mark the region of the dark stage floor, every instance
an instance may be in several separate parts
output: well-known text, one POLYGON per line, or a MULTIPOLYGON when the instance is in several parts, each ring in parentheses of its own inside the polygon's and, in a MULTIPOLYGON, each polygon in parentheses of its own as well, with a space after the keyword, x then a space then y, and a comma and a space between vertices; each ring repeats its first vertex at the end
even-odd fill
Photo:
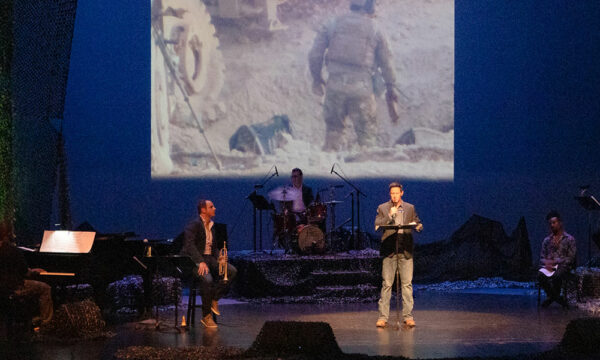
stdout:
MULTIPOLYGON (((554 303, 549 309, 537 309, 536 298, 529 290, 502 289, 449 293, 421 291, 415 294, 415 319, 418 326, 411 330, 377 329, 374 324, 377 319, 376 304, 319 305, 301 304, 286 305, 274 304, 264 305, 223 301, 218 331, 207 330, 202 327, 197 317, 197 326, 189 332, 182 334, 141 329, 139 324, 124 324, 112 330, 117 334, 109 339, 82 342, 67 346, 63 345, 35 344, 36 353, 43 354, 42 359, 79 359, 110 358, 117 349, 135 345, 168 346, 182 347, 198 345, 213 346, 219 345, 249 348, 266 320, 322 321, 330 324, 340 347, 346 353, 361 353, 371 355, 390 355, 414 358, 433 358, 467 356, 513 355, 523 353, 533 353, 552 349, 561 339, 569 320, 586 315, 576 310, 564 310, 554 303)), ((172 317, 165 314, 164 319, 172 322, 172 317)), ((395 321, 395 311, 391 320, 395 321)))

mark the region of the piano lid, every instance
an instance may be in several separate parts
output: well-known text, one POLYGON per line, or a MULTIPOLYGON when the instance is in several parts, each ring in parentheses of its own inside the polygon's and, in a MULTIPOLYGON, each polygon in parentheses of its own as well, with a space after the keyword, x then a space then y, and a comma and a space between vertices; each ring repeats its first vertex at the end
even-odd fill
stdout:
POLYGON ((80 254, 89 253, 93 245, 96 232, 84 231, 69 231, 65 230, 53 231, 45 230, 40 249, 40 253, 57 253, 80 254))

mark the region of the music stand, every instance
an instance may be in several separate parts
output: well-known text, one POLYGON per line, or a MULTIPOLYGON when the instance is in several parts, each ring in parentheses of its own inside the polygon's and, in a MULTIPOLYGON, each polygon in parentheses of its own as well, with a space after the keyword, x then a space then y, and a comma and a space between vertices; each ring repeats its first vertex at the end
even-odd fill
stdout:
POLYGON ((417 225, 416 223, 411 223, 413 224, 396 225, 394 224, 378 225, 376 230, 382 229, 385 230, 391 230, 410 229, 415 229, 417 225))
POLYGON ((574 197, 584 209, 588 211, 588 261, 587 265, 590 266, 591 262, 591 252, 592 232, 591 225, 592 221, 591 217, 593 211, 600 211, 600 203, 594 196, 588 195, 590 196, 576 196, 574 197))
MULTIPOLYGON (((196 265, 189 256, 179 255, 167 255, 163 256, 151 256, 143 257, 141 263, 146 271, 144 275, 144 302, 145 309, 151 307, 152 279, 158 274, 175 277, 180 279, 188 274, 192 274, 196 265)), ((163 326, 163 328, 169 328, 174 329, 180 332, 184 331, 177 320, 179 316, 178 309, 179 302, 176 298, 175 305, 175 317, 173 326, 163 326)), ((155 312, 153 325, 156 330, 161 330, 161 324, 159 320, 158 305, 155 305, 155 312)))
MULTIPOLYGON (((394 253, 399 254, 399 239, 397 231, 401 229, 414 229, 417 225, 415 222, 410 224, 402 225, 392 224, 378 225, 375 230, 385 230, 383 231, 392 230, 396 231, 394 232, 396 249, 394 253)), ((396 303, 397 321, 396 325, 395 330, 400 330, 401 319, 400 312, 400 288, 399 290, 400 283, 399 264, 396 264, 396 273, 395 271, 396 279, 396 303)))
POLYGON ((254 190, 247 198, 252 202, 253 206, 253 232, 254 252, 258 251, 257 250, 256 224, 257 220, 257 209, 259 212, 259 219, 260 223, 259 227, 260 241, 260 250, 262 250, 262 227, 263 223, 262 218, 262 212, 266 210, 274 210, 273 204, 269 203, 264 196, 258 194, 254 190))

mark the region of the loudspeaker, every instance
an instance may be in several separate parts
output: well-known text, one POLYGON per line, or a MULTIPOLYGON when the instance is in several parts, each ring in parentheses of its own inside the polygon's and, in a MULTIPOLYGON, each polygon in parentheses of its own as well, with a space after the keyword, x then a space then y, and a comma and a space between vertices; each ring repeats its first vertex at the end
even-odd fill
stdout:
POLYGON ((600 344, 600 319, 596 318, 582 318, 571 320, 568 324, 559 347, 561 349, 571 353, 586 354, 590 355, 595 354, 600 354, 600 350, 597 345, 600 344))
POLYGON ((332 329, 328 323, 320 322, 273 321, 266 321, 252 346, 244 353, 248 356, 273 356, 278 357, 294 355, 309 355, 314 358, 333 358, 343 354, 336 341, 332 329))

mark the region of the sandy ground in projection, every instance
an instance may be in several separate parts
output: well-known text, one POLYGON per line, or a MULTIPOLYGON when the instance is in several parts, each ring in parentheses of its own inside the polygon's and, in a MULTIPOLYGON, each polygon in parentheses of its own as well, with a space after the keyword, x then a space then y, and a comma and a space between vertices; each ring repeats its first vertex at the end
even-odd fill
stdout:
POLYGON ((218 97, 219 106, 209 105, 211 116, 204 116, 206 134, 224 166, 220 171, 215 168, 203 137, 188 121, 172 120, 169 129, 174 170, 170 177, 262 175, 274 164, 285 172, 296 166, 305 169, 313 176, 328 176, 333 163, 337 163, 348 177, 375 177, 401 174, 403 178, 453 179, 454 166, 454 1, 443 0, 378 1, 376 22, 389 38, 394 56, 398 77, 398 87, 404 95, 400 97, 401 118, 398 124, 391 124, 384 99, 378 99, 378 136, 380 147, 368 149, 351 148, 347 151, 335 153, 321 153, 325 128, 322 111, 322 100, 312 94, 307 56, 319 26, 331 18, 349 11, 347 0, 290 0, 279 6, 279 19, 288 28, 274 32, 268 36, 252 33, 236 22, 225 23, 213 18, 225 66, 223 89, 218 97), (286 114, 290 119, 292 134, 269 155, 257 155, 229 150, 229 139, 240 126, 265 122, 279 114, 286 114), (394 145, 398 138, 411 129, 415 129, 415 145, 394 145))

